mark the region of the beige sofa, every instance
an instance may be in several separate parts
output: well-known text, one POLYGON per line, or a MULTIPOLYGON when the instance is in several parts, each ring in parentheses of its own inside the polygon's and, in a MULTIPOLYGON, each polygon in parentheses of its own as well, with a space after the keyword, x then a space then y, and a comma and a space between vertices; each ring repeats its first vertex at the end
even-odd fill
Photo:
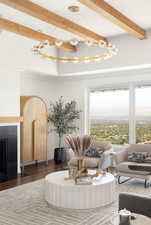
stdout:
POLYGON ((129 179, 134 178, 140 178, 145 180, 145 187, 147 187, 149 186, 148 182, 151 178, 151 163, 145 163, 129 162, 128 159, 128 152, 151 152, 151 144, 132 144, 131 146, 120 152, 116 153, 112 153, 114 159, 116 163, 116 167, 118 178, 119 185, 120 184, 126 182, 128 179, 127 179, 123 181, 121 181, 121 177, 128 177, 129 179))
MULTIPOLYGON (((88 168, 101 168, 105 169, 109 167, 110 163, 110 153, 112 153, 112 145, 108 143, 98 141, 94 141, 92 145, 91 144, 91 148, 99 148, 105 150, 100 158, 96 157, 84 157, 84 166, 88 168)), ((75 154, 72 149, 68 149, 67 151, 68 165, 74 167, 78 166, 77 165, 77 156, 76 158, 75 154)))

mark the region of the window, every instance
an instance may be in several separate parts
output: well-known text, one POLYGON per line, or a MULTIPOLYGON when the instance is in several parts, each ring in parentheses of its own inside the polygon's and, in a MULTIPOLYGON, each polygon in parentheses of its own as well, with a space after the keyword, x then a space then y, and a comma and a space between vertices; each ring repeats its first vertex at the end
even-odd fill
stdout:
POLYGON ((128 132, 129 134, 129 90, 108 90, 104 91, 98 91, 90 92, 90 133, 96 140, 105 141, 109 142, 113 144, 124 144, 128 143, 129 137, 128 132))
POLYGON ((151 102, 150 98, 151 94, 151 87, 142 87, 140 88, 136 88, 136 143, 138 143, 151 144, 151 102))
POLYGON ((130 84, 130 89, 103 90, 105 91, 94 91, 90 92, 90 133, 96 140, 105 141, 109 142, 113 144, 126 144, 130 142, 135 143, 151 144, 151 102, 150 98, 151 94, 151 86, 144 86, 140 87, 130 84), (136 138, 134 137, 136 132, 136 138))

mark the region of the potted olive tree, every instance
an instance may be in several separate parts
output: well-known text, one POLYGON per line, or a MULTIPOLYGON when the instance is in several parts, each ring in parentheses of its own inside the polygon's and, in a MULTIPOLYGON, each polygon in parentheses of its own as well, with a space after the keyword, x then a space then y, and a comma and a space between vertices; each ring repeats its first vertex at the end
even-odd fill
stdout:
POLYGON ((55 148, 54 155, 54 159, 56 163, 60 163, 66 161, 66 151, 64 147, 62 147, 62 139, 65 134, 68 134, 73 132, 77 130, 78 129, 74 122, 79 119, 80 119, 80 113, 81 111, 76 109, 76 107, 77 105, 75 100, 65 103, 62 96, 61 96, 58 101, 57 100, 54 104, 50 104, 50 106, 48 116, 48 122, 49 126, 53 124, 53 128, 49 130, 51 131, 55 131, 58 135, 58 146, 59 147, 55 148))

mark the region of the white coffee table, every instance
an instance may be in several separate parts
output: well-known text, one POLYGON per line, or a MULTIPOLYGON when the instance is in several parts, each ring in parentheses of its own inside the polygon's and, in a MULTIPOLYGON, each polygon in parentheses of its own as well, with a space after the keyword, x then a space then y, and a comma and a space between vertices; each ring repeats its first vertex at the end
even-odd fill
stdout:
POLYGON ((107 205, 111 203, 115 200, 116 187, 115 186, 115 179, 113 175, 109 173, 108 173, 104 176, 98 180, 93 181, 93 185, 76 185, 74 181, 75 180, 66 180, 64 179, 68 177, 68 171, 58 171, 60 172, 55 172, 50 174, 46 176, 45 181, 45 198, 47 202, 51 205, 58 207, 70 209, 89 209, 103 206, 107 205))

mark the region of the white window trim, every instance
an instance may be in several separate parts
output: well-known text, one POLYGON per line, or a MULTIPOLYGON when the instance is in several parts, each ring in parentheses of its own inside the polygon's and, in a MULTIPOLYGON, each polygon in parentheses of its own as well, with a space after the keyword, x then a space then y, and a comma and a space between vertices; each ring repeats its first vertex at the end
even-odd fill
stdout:
POLYGON ((132 82, 129 86, 129 144, 135 144, 136 142, 136 124, 135 109, 135 86, 132 82))
POLYGON ((85 99, 84 103, 85 101, 84 112, 84 133, 86 136, 86 134, 90 135, 90 94, 91 90, 89 89, 85 89, 84 97, 85 99))

